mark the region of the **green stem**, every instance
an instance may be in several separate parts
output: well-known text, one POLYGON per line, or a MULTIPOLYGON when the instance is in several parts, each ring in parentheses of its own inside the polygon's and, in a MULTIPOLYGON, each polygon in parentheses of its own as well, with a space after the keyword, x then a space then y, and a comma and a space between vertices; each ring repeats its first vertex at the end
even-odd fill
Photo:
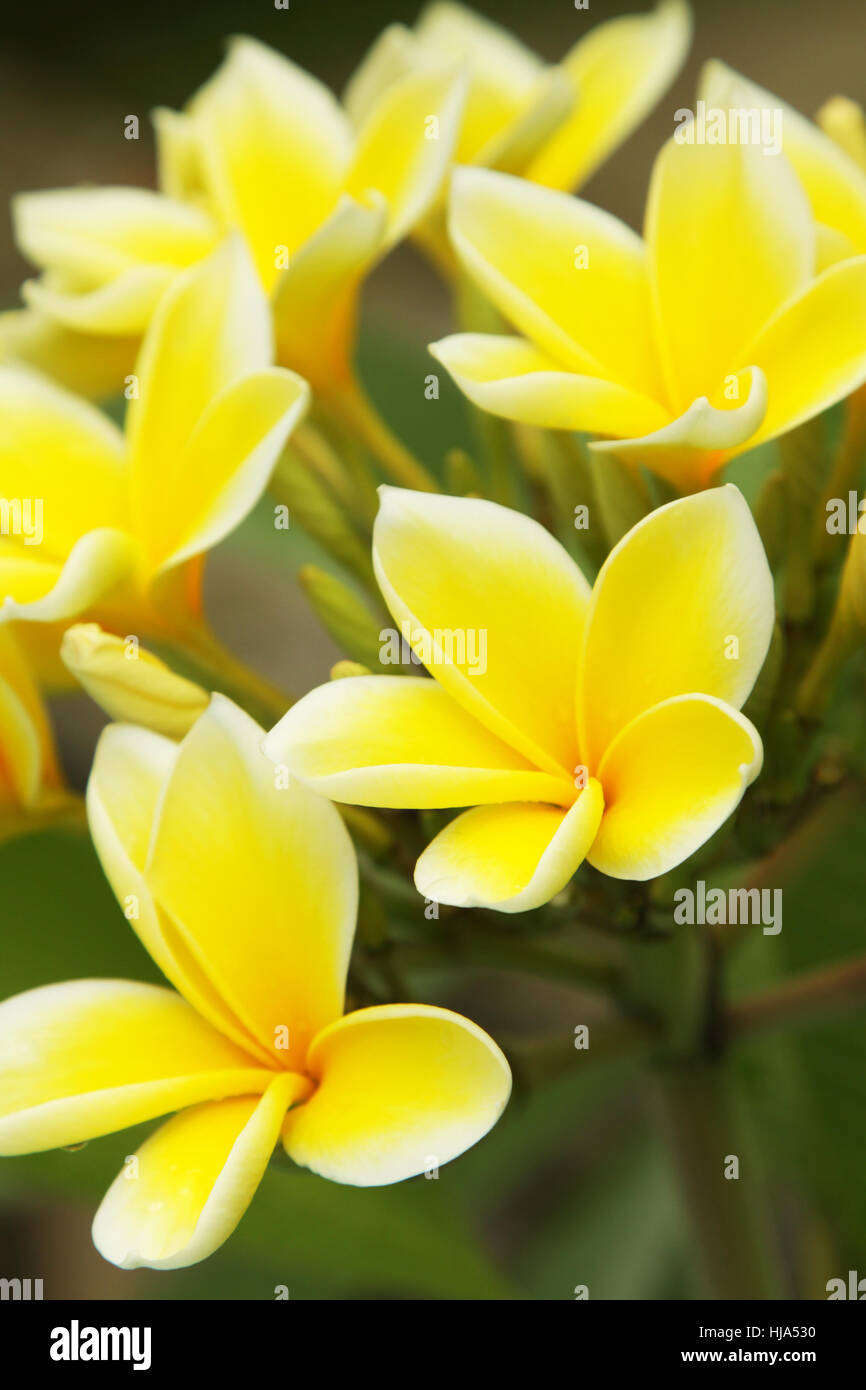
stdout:
POLYGON ((841 610, 837 609, 828 632, 814 656, 802 680, 796 695, 796 709, 803 719, 816 722, 820 720, 832 696, 839 673, 858 645, 858 635, 852 631, 850 622, 841 610))
POLYGON ((658 1096, 693 1233, 695 1246, 713 1297, 720 1300, 764 1300, 782 1297, 787 1291, 775 1257, 775 1233, 767 1213, 763 1176, 758 1170, 742 1106, 731 1076, 721 1064, 700 1060, 660 1070, 657 1076, 658 1096), (727 1176, 733 1169, 733 1159, 739 1162, 739 1176, 727 1176))
POLYGON ((431 945, 398 945, 393 948, 395 956, 405 969, 421 971, 471 965, 522 973, 581 989, 609 992, 618 984, 619 970, 607 962, 530 943, 518 938, 509 938, 500 933, 467 927, 448 934, 447 943, 431 945))
POLYGON ((361 807, 334 803, 352 836, 373 854, 385 854, 392 844, 393 837, 387 824, 377 812, 361 807))
POLYGON ((291 445, 335 496, 346 510, 351 513, 357 504, 358 499, 356 490, 342 460, 324 435, 309 421, 292 434, 291 445))
POLYGON ((357 381, 350 381, 326 400, 327 408, 342 425, 354 433, 361 442, 377 460, 388 477, 396 484, 411 489, 435 492, 438 488, 435 479, 390 429, 357 381))
POLYGON ((783 582, 783 609, 789 621, 796 624, 804 623, 811 617, 815 602, 813 535, 814 518, 821 499, 823 483, 827 472, 826 457, 825 422, 821 416, 799 426, 781 438, 778 443, 781 468, 784 478, 786 502, 785 513, 785 548, 783 582))
POLYGON ((573 1070, 576 1063, 587 1061, 594 1063, 614 1061, 624 1057, 638 1058, 646 1054, 651 1041, 651 1035, 643 1024, 624 1015, 611 1013, 611 1017, 588 1024, 588 1047, 584 1050, 576 1049, 574 1036, 570 1033, 552 1038, 533 1039, 498 1037, 522 1085, 537 1085, 573 1070))
POLYGON ((268 488, 278 503, 285 505, 293 519, 297 518, 303 530, 329 554, 361 581, 367 590, 379 596, 371 561, 369 538, 365 541, 355 532, 346 515, 339 510, 334 502, 309 479, 293 474, 289 460, 283 458, 273 474, 268 488))
POLYGON ((645 483, 636 469, 613 452, 603 455, 591 454, 589 464, 601 523, 610 549, 652 509, 652 502, 645 483))

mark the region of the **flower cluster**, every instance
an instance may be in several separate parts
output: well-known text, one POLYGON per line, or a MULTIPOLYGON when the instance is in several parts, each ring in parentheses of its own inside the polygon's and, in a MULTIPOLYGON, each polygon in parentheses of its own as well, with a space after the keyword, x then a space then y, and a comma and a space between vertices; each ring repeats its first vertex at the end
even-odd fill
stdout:
MULTIPOLYGON (((637 891, 701 851, 730 866, 796 823, 826 775, 822 714, 849 679, 866 631, 866 565, 855 495, 853 534, 834 545, 824 506, 856 493, 866 458, 866 130, 859 108, 837 97, 813 123, 717 61, 704 67, 697 99, 704 110, 755 114, 751 137, 702 138, 695 122, 679 122, 652 167, 643 237, 574 192, 656 104, 684 62, 691 26, 685 0, 663 0, 654 11, 594 26, 553 67, 459 4, 432 3, 413 29, 389 26, 355 72, 341 100, 279 53, 243 37, 183 110, 155 112, 160 189, 90 188, 22 193, 13 204, 15 239, 37 270, 0 324, 0 837, 83 819, 80 796, 64 782, 41 692, 81 686, 108 714, 86 787, 86 827, 122 911, 169 984, 93 979, 39 987, 0 1004, 0 1152, 13 1155, 80 1143, 133 1124, 168 1116, 114 1181, 93 1222, 96 1248, 120 1267, 178 1268, 211 1254, 239 1222, 278 1144, 294 1162, 338 1183, 391 1184, 453 1159, 484 1136, 507 1106, 512 1074, 501 1048, 473 1021, 431 1003, 404 1003, 394 971, 380 994, 352 969, 360 887, 383 904, 380 950, 415 883, 422 926, 435 949, 439 909, 501 941, 501 917, 576 920, 585 907, 621 927, 637 891), (248 518, 268 490, 329 561, 300 575, 307 598, 345 654, 329 682, 293 703, 220 647, 202 611, 204 557, 248 518), (419 462, 375 410, 354 369, 360 289, 372 269, 406 237, 430 258, 452 298, 459 330, 429 348, 478 415, 480 451, 419 462), (781 118, 780 149, 761 143, 765 115, 781 118), (737 807, 765 765, 762 800, 737 807)), ((853 738, 843 755, 844 776, 863 776, 863 749, 853 738)))

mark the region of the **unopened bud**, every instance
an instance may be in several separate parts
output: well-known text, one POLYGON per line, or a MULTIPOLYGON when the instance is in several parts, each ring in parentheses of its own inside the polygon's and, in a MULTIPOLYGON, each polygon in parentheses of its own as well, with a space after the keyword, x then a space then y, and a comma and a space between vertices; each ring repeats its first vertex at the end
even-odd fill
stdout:
POLYGON ((61 659, 88 694, 113 720, 140 725, 171 738, 181 739, 209 704, 209 694, 196 684, 174 673, 157 656, 139 646, 135 637, 122 638, 103 631, 96 623, 74 625, 65 632, 61 646, 61 659))

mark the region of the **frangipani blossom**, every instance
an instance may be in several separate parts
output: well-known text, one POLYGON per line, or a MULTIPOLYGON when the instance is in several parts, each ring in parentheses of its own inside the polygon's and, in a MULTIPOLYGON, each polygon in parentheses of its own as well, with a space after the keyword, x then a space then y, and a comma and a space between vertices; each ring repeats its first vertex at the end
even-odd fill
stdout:
MULTIPOLYGON (((351 120, 360 127, 384 92, 411 73, 429 71, 444 62, 468 68, 470 83, 455 153, 456 162, 502 169, 550 186, 573 189, 586 180, 643 119, 682 66, 691 34, 690 12, 683 0, 663 0, 651 14, 620 17, 595 27, 577 41, 558 66, 549 67, 501 26, 461 5, 439 1, 426 7, 412 29, 398 23, 388 27, 375 43, 347 86, 344 103, 351 120)), ((429 220, 422 227, 424 241, 437 243, 441 234, 438 222, 429 220)))
POLYGON ((836 145, 844 151, 862 172, 866 177, 866 113, 861 105, 849 98, 837 96, 828 100, 817 113, 816 119, 817 123, 836 145))
POLYGON ((92 836, 110 883, 145 946, 176 989, 116 980, 83 980, 35 989, 0 1004, 0 1154, 20 1154, 74 1144, 166 1114, 173 1114, 128 1160, 94 1217, 93 1240, 105 1258, 123 1267, 178 1268, 205 1258, 226 1239, 246 1211, 278 1141, 296 1162, 338 1182, 361 1186, 395 1183, 455 1157, 488 1132, 509 1099, 510 1072, 502 1053, 481 1029, 450 1011, 424 1005, 388 1004, 343 1015, 345 980, 357 909, 357 866, 349 837, 333 805, 294 780, 281 788, 260 749, 263 731, 234 705, 218 696, 180 745, 133 726, 113 725, 102 735, 87 791, 92 836))
POLYGON ((483 409, 524 423, 609 437, 593 446, 654 470, 684 490, 704 487, 730 457, 796 427, 855 390, 866 378, 866 256, 856 256, 820 270, 817 229, 803 187, 783 154, 768 155, 755 143, 692 144, 670 140, 655 162, 648 200, 644 241, 612 216, 580 200, 499 173, 464 168, 454 172, 449 225, 456 253, 484 293, 523 337, 455 334, 430 348, 468 398, 483 409))
POLYGON ((418 654, 425 649, 432 678, 348 677, 312 691, 292 708, 265 740, 267 755, 333 799, 365 806, 427 808, 471 807, 436 836, 415 865, 415 885, 424 896, 444 903, 520 912, 547 902, 568 883, 583 859, 614 878, 646 880, 686 860, 727 818, 762 765, 758 732, 739 712, 764 662, 774 621, 773 582, 751 514, 739 491, 729 485, 671 503, 646 516, 611 552, 592 589, 561 545, 534 520, 489 501, 432 496, 385 487, 374 531, 374 567, 386 604, 418 654), (472 632, 487 634, 484 670, 464 659, 472 632))
POLYGON ((308 404, 309 390, 302 378, 272 364, 272 334, 268 305, 242 242, 232 238, 203 262, 180 276, 162 298, 141 348, 129 387, 130 398, 123 432, 103 413, 30 370, 0 367, 0 475, 5 496, 27 503, 40 520, 39 536, 9 533, 0 537, 0 618, 57 624, 89 611, 102 615, 110 626, 140 623, 144 631, 172 631, 198 610, 200 557, 237 526, 260 497, 283 445, 308 404))
POLYGON ((23 195, 16 200, 16 234, 21 249, 44 273, 25 288, 25 297, 38 312, 68 329, 111 337, 141 333, 178 268, 197 262, 230 229, 242 233, 274 310, 278 362, 298 370, 325 392, 347 376, 359 282, 425 211, 439 190, 453 153, 465 85, 453 66, 440 65, 404 77, 380 97, 357 132, 329 89, 281 55, 253 39, 235 38, 224 63, 181 112, 156 112, 162 194, 119 188, 55 191, 23 195))
POLYGON ((28 821, 36 825, 44 812, 58 809, 68 802, 58 764, 51 729, 36 685, 24 656, 10 627, 0 627, 0 840, 27 827, 28 821))

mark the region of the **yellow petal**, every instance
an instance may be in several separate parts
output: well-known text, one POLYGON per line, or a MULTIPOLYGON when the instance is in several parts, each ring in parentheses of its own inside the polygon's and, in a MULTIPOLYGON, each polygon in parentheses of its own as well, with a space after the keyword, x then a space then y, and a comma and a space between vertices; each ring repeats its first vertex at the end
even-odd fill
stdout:
POLYGON ((569 810, 525 803, 478 807, 460 815, 435 837, 416 863, 415 886, 426 899, 461 907, 485 907, 512 914, 532 910, 551 900, 569 882, 592 846, 602 815, 604 798, 598 782, 590 778, 569 810))
POLYGON ((503 96, 528 87, 541 68, 541 61, 507 29, 465 5, 448 0, 435 0, 425 6, 416 23, 414 33, 423 48, 432 49, 456 62, 469 60, 481 75, 500 88, 503 96))
POLYGON ((380 195, 362 203, 343 195, 334 211, 295 254, 273 290, 273 308, 277 358, 284 365, 301 371, 317 390, 329 391, 346 379, 355 333, 356 304, 359 282, 383 250, 388 208, 380 195))
POLYGON ((201 143, 208 193, 225 225, 240 228, 252 252, 262 282, 269 290, 279 274, 279 247, 294 252, 333 210, 352 153, 351 127, 335 99, 325 86, 264 44, 248 37, 233 40, 224 64, 192 100, 191 109, 201 143))
POLYGON ((654 166, 646 214, 646 234, 649 250, 659 338, 664 351, 671 405, 681 413, 699 396, 712 396, 727 376, 752 363, 744 351, 770 317, 812 279, 816 257, 815 230, 808 203, 798 180, 783 155, 772 156, 753 143, 700 144, 679 143, 676 137, 665 145, 654 166))
POLYGON ((156 150, 159 188, 169 197, 190 203, 206 201, 206 179, 200 135, 196 122, 186 112, 177 112, 160 106, 152 111, 156 150))
MULTIPOLYGON (((40 534, 25 548, 56 560, 65 559, 74 543, 87 532, 103 527, 122 528, 128 525, 127 482, 123 438, 116 426, 100 411, 35 372, 19 368, 5 367, 0 368, 0 416, 3 422, 0 450, 3 497, 41 502, 40 534)), ((14 539, 14 529, 4 527, 4 538, 14 539)))
POLYGON ((463 264, 497 308, 521 332, 558 363, 574 371, 609 378, 651 398, 658 392, 645 250, 641 239, 618 219, 578 199, 497 172, 469 168, 456 170, 452 180, 449 228, 454 247, 463 264))
POLYGON ((715 697, 737 708, 744 703, 764 662, 774 623, 773 581, 755 523, 739 490, 729 485, 669 503, 648 515, 619 542, 604 564, 593 588, 581 668, 579 713, 581 757, 595 774, 604 750, 635 716, 670 697, 697 692, 715 697))
POLYGON ((18 364, 35 368, 68 390, 92 399, 106 398, 117 393, 132 370, 139 345, 138 337, 107 337, 102 334, 86 334, 72 331, 32 309, 0 312, 0 363, 18 364))
POLYGON ((212 249, 217 235, 210 218, 193 207, 141 188, 106 188, 61 190, 20 195, 12 201, 16 239, 22 252, 51 275, 25 284, 22 292, 28 304, 75 332, 134 336, 144 332, 158 300, 177 271, 206 256, 212 249))
POLYGON ((214 229, 204 214, 182 202, 141 188, 104 188, 59 190, 18 195, 13 201, 14 232, 20 251, 38 266, 69 273, 94 289, 131 269, 145 265, 177 269, 188 266, 209 253, 214 244, 214 229))
MULTIPOLYGON (((123 904, 132 885, 131 874, 140 875, 146 861, 156 808, 177 756, 177 746, 167 738, 138 727, 117 725, 104 730, 97 744, 87 790, 88 811, 94 843, 109 881, 119 901, 123 904)), ((151 942, 144 942, 162 969, 162 963, 151 942)), ((131 920, 138 930, 139 917, 131 920)))
POLYGON ((150 536, 152 562, 175 566, 217 545, 241 523, 261 497, 288 438, 308 408, 310 393, 307 382, 293 372, 275 367, 250 373, 224 387, 206 408, 193 433, 176 460, 164 460, 162 503, 155 521, 160 530, 150 536))
POLYGON ((36 683, 11 629, 7 626, 0 626, 0 806, 7 804, 33 805, 44 783, 55 786, 59 784, 59 776, 51 731, 36 683))
POLYGON ((27 709, 10 679, 12 661, 19 665, 21 660, 8 629, 0 627, 0 809, 8 805, 33 804, 41 784, 42 762, 39 735, 27 709))
POLYGON ((408 677, 399 679, 371 675, 344 678, 312 691, 289 710, 264 741, 266 755, 333 800, 368 806, 417 808, 446 807, 519 799, 569 800, 574 788, 569 780, 541 773, 474 719, 432 680, 408 677))
POLYGON ((562 62, 577 87, 578 99, 572 116, 561 125, 526 170, 528 179, 559 188, 573 188, 585 181, 646 116, 681 69, 691 38, 691 15, 685 0, 663 0, 651 14, 624 16, 597 26, 576 44, 562 62))
POLYGON ((144 876, 157 810, 178 755, 173 741, 136 726, 111 725, 100 735, 86 793, 88 821, 93 842, 107 878, 128 921, 159 968, 202 1017, 244 1050, 271 1065, 270 1056, 239 1023, 211 983, 185 939, 154 900, 144 876))
POLYGON ((454 151, 465 94, 464 77, 450 69, 407 74, 384 92, 358 132, 357 146, 344 191, 359 199, 371 188, 385 198, 389 211, 386 239, 389 245, 402 238, 429 208, 439 192, 454 151))
POLYGON ((415 28, 416 48, 421 60, 448 62, 468 69, 471 79, 456 156, 459 162, 485 162, 485 156, 509 125, 518 118, 532 99, 533 89, 543 70, 541 60, 505 29, 461 4, 433 3, 425 8, 415 28))
POLYGON ((670 422, 669 412, 655 401, 609 380, 565 370, 553 359, 522 338, 480 334, 456 334, 430 345, 430 353, 444 366, 466 397, 480 408, 501 417, 544 428, 585 431, 590 433, 640 435, 662 429, 670 422))
POLYGON ((704 396, 695 401, 676 420, 646 435, 591 443, 590 447, 599 454, 612 453, 629 464, 645 467, 670 481, 682 491, 695 491, 707 486, 718 469, 735 453, 756 443, 768 409, 768 386, 764 373, 755 366, 744 371, 731 374, 724 391, 716 394, 715 404, 704 396))
POLYGON ((146 871, 148 888, 183 937, 216 991, 277 1066, 301 1066, 310 1037, 342 1012, 344 985, 357 908, 357 871, 351 842, 335 806, 292 778, 285 786, 261 751, 263 733, 250 718, 224 698, 216 695, 208 712, 198 720, 182 744, 162 798, 146 871))
POLYGON ((563 68, 552 67, 542 72, 534 84, 525 106, 478 154, 477 162, 500 171, 524 176, 533 159, 574 108, 577 95, 575 84, 563 68))
POLYGON ((156 986, 116 980, 84 980, 41 987, 0 1003, 0 1152, 5 1155, 32 1152, 79 1143, 206 1099, 263 1091, 269 1077, 250 1056, 219 1035, 174 992, 156 986))
POLYGON ((431 656, 430 669, 438 683, 471 715, 541 770, 568 776, 576 763, 573 703, 577 659, 589 589, 584 577, 558 542, 532 518, 485 500, 458 499, 383 486, 373 539, 374 568, 384 598, 399 627, 409 623, 410 644, 420 657, 431 656), (486 642, 486 669, 481 673, 471 655, 479 651, 486 642), (449 634, 463 634, 463 652, 449 634))
POLYGON ((64 562, 54 562, 47 558, 33 559, 24 546, 10 546, 0 543, 0 620, 21 619, 34 622, 55 623, 76 617, 104 599, 116 588, 130 579, 136 563, 136 554, 130 537, 121 531, 104 528, 89 532, 75 542, 64 562))
POLYGON ((149 472, 158 468, 166 456, 176 457, 193 432, 205 409, 221 390, 246 372, 270 366, 272 343, 267 303, 242 242, 233 236, 206 260, 179 276, 163 300, 146 336, 136 367, 139 393, 130 400, 125 429, 137 467, 149 472))
POLYGON ((78 624, 67 629, 62 639, 61 658, 89 695, 115 720, 143 726, 171 738, 181 738, 208 706, 210 696, 198 685, 176 674, 158 658, 135 642, 105 632, 96 624, 78 624))
POLYGON ((130 402, 127 424, 132 459, 136 525, 144 541, 151 566, 177 562, 216 542, 243 517, 260 494, 285 439, 306 403, 306 388, 295 376, 270 368, 272 345, 268 305, 242 243, 234 237, 208 259, 179 277, 163 298, 146 336, 137 367, 140 394, 130 402))
POLYGON ((40 687, 46 695, 53 696, 71 693, 76 690, 76 683, 61 661, 59 655, 59 649, 66 623, 52 624, 24 623, 4 624, 5 630, 14 632, 18 643, 40 687))
POLYGON ((104 1258, 122 1268, 175 1269, 192 1265, 212 1254, 233 1232, 255 1194, 277 1142, 287 1107, 306 1092, 310 1084, 301 1076, 286 1074, 273 1078, 261 1098, 230 1099, 185 1110, 160 1127, 127 1162, 103 1200, 93 1222, 93 1241, 104 1258))
POLYGON ((81 334, 135 336, 143 333, 161 296, 177 272, 160 267, 144 266, 124 272, 108 283, 87 291, 79 291, 54 278, 26 281, 21 288, 22 298, 29 307, 70 331, 81 334))
POLYGON ((835 264, 825 271, 799 296, 781 310, 746 351, 746 357, 763 371, 768 381, 768 408, 763 422, 752 442, 758 443, 790 429, 825 410, 860 386, 866 379, 866 255, 835 264))
POLYGON ((858 252, 866 252, 866 173, 850 154, 808 119, 778 98, 716 60, 705 65, 701 75, 699 94, 710 106, 727 107, 731 99, 730 94, 736 92, 735 105, 779 114, 775 118, 781 131, 784 154, 801 180, 811 204, 816 220, 834 228, 850 239, 858 252))
POLYGON ((816 223, 816 275, 831 266, 856 254, 856 249, 848 237, 835 229, 828 227, 824 224, 816 223))
POLYGON ((745 790, 761 770, 762 746, 756 730, 742 714, 721 702, 703 695, 682 695, 659 704, 635 717, 608 746, 597 772, 604 789, 605 810, 601 826, 587 858, 596 869, 615 878, 645 880, 664 874, 683 862, 718 829, 736 808, 745 790))
POLYGON ((456 152, 458 162, 475 162, 520 173, 575 104, 575 82, 560 68, 544 68, 540 61, 503 28, 459 5, 431 5, 421 14, 416 33, 397 23, 387 27, 373 45, 346 87, 344 105, 355 127, 361 125, 386 89, 413 71, 428 70, 444 63, 467 69, 471 77, 456 152))
POLYGON ((290 1111, 283 1130, 286 1150, 296 1162, 334 1181, 357 1186, 374 1186, 395 1183, 446 1163, 480 1140, 499 1118, 510 1096, 511 1078, 507 1061, 492 1039, 469 1020, 445 1010, 423 1005, 393 1004, 358 1010, 333 1024, 314 1039, 308 1057, 309 1072, 320 1084, 310 1100, 290 1111))
POLYGON ((383 92, 423 62, 415 35, 402 24, 390 24, 377 37, 352 75, 343 93, 343 106, 352 124, 356 129, 361 127, 381 97, 383 92))

